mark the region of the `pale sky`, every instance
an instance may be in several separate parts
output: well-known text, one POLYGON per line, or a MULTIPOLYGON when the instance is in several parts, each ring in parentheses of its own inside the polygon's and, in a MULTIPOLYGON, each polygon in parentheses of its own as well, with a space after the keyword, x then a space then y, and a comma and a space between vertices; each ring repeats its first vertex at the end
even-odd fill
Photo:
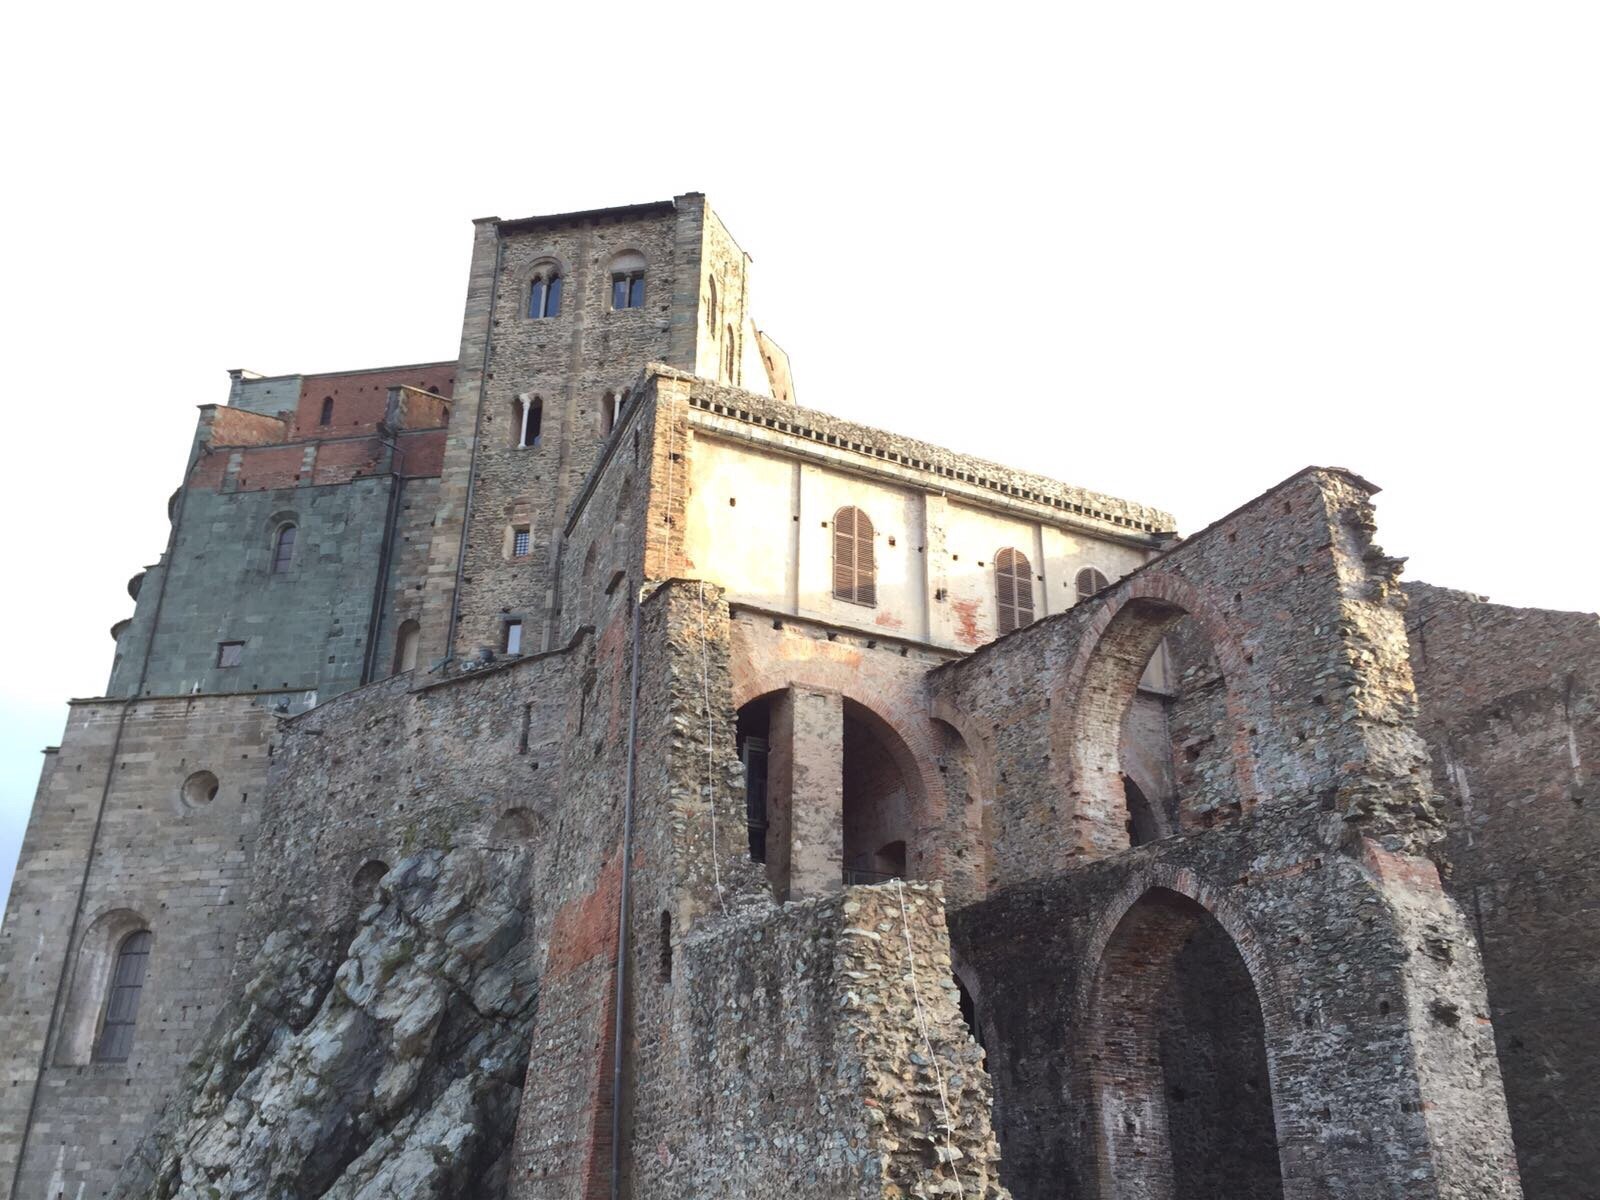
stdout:
POLYGON ((1600 388, 1600 9, 1589 3, 1217 3, 774 5, 13 5, 5 19, 2 329, 7 333, 6 586, 0 640, 0 895, 7 889, 45 745, 59 741, 67 697, 100 695, 112 660, 109 626, 132 612, 125 581, 158 556, 198 404, 224 401, 227 367, 306 373, 455 357, 473 216, 514 217, 704 193, 754 259, 753 314, 792 356, 800 403, 1167 508, 1191 532, 1308 463, 1346 466, 1377 482, 1381 543, 1411 559, 1406 574, 1516 604, 1593 611, 1600 603, 1590 488, 1600 388))

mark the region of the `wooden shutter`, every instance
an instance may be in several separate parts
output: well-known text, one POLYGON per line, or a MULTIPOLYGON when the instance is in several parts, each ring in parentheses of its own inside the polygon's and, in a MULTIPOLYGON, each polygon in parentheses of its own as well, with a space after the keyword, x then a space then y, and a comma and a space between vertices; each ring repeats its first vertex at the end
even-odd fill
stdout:
POLYGON ((845 601, 871 606, 876 604, 873 526, 866 514, 853 507, 843 507, 836 512, 833 525, 834 539, 834 597, 845 601))
POLYGON ((1025 555, 1015 549, 1007 548, 999 551, 995 560, 995 576, 999 634, 1003 635, 1031 623, 1034 615, 1031 564, 1025 555))
POLYGON ((1108 586, 1108 581, 1105 575, 1097 569, 1092 567, 1085 567, 1078 572, 1076 578, 1076 584, 1079 602, 1086 599, 1108 586))

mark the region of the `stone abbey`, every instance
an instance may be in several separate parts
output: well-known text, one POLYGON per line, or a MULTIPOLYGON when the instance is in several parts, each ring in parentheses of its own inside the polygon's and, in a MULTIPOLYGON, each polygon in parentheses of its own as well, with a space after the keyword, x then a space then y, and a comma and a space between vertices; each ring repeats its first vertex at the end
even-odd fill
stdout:
POLYGON ((47 754, 0 941, 0 1199, 886 1198, 1149 1200, 1594 1197, 1600 1173, 1600 871, 1600 622, 1408 582, 1375 539, 1374 486, 1345 468, 1307 468, 1188 537, 1166 513, 799 407, 786 355, 752 318, 751 262, 702 197, 476 225, 458 359, 321 376, 232 372, 226 404, 204 405, 160 560, 134 577, 105 696, 74 700, 61 744, 47 754))

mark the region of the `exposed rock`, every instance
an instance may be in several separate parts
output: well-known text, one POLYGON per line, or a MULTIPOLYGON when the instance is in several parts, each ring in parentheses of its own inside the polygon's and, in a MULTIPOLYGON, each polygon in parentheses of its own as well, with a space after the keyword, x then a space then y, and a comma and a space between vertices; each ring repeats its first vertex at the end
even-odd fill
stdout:
POLYGON ((313 1197, 372 1200, 502 1196, 537 993, 530 932, 523 921, 526 867, 522 854, 460 849, 417 854, 400 862, 378 885, 379 895, 344 938, 297 914, 262 942, 240 1003, 224 1013, 192 1065, 186 1103, 173 1107, 122 1170, 114 1195, 125 1200, 299 1200, 313 1197))

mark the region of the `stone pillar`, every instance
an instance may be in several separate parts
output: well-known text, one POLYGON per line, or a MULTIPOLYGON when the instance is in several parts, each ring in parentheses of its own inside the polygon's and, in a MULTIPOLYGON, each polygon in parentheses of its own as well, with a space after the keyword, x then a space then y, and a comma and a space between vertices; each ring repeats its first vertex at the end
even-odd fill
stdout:
POLYGON ((771 711, 768 780, 768 874, 776 893, 784 899, 800 899, 836 893, 842 888, 843 840, 843 697, 837 693, 791 688, 774 700, 771 711))

